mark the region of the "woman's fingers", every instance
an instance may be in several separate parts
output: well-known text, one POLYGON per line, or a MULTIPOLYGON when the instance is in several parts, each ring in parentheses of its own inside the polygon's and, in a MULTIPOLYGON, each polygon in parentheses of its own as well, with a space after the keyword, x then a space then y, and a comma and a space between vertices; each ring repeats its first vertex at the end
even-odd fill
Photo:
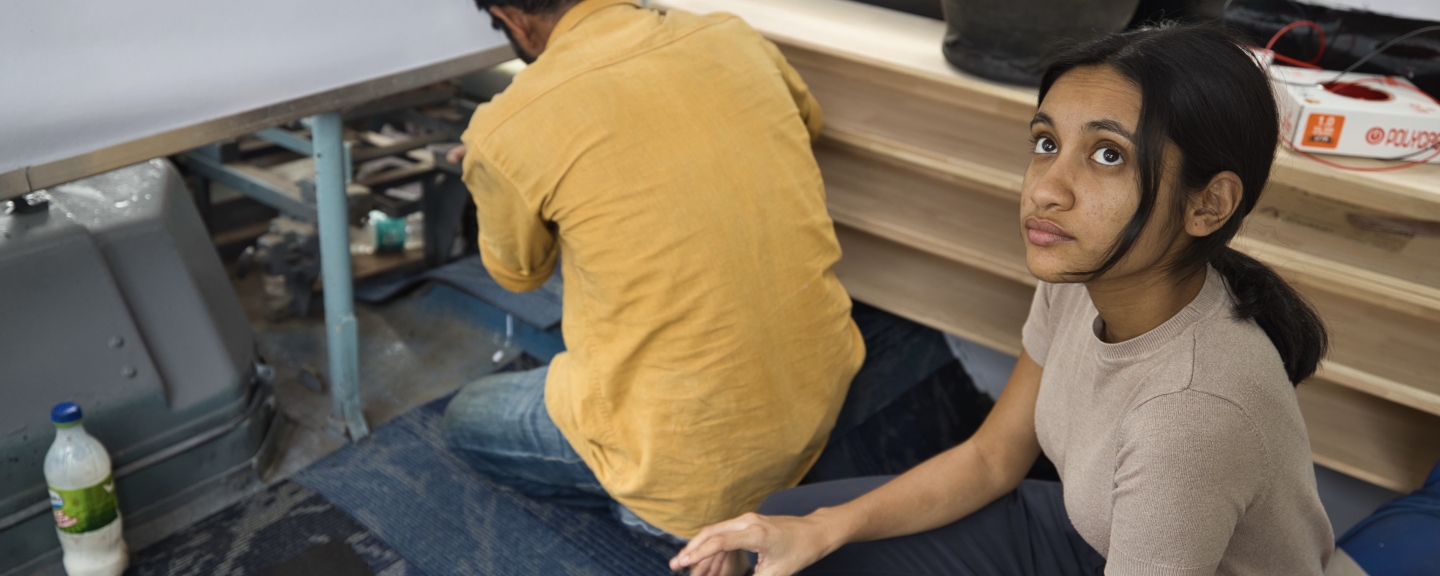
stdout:
POLYGON ((721 564, 725 555, 721 554, 707 557, 702 560, 693 567, 690 572, 691 576, 717 576, 719 572, 717 566, 721 564))
POLYGON ((723 542, 717 544, 716 539, 724 535, 746 529, 753 522, 752 513, 740 517, 715 524, 706 527, 689 542, 670 562, 670 568, 675 571, 698 564, 702 560, 714 555, 719 552, 726 551, 723 547, 723 542))
POLYGON ((763 543, 762 531, 757 525, 763 522, 763 517, 758 514, 744 514, 744 516, 706 527, 670 560, 670 570, 679 570, 689 566, 694 566, 709 557, 732 550, 757 550, 763 543))
POLYGON ((672 569, 677 569, 698 564, 703 560, 707 560, 727 552, 738 549, 736 536, 746 534, 749 529, 738 532, 732 532, 714 535, 708 538, 697 546, 683 550, 671 564, 672 569))

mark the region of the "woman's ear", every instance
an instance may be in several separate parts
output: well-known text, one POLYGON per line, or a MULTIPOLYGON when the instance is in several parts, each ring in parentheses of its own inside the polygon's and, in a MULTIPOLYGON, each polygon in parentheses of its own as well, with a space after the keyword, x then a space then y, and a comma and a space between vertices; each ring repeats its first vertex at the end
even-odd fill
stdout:
POLYGON ((1243 197, 1243 186, 1239 178, 1234 172, 1224 171, 1214 176, 1204 188, 1190 195, 1185 215, 1185 231, 1193 237, 1205 237, 1223 227, 1235 213, 1243 197))

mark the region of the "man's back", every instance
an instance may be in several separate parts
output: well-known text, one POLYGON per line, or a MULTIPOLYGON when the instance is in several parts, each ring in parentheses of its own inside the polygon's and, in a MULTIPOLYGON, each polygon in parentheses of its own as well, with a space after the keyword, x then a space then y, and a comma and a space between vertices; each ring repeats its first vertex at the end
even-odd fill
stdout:
POLYGON ((497 280, 516 290, 541 284, 563 253, 566 353, 556 357, 549 372, 545 400, 551 417, 611 495, 649 522, 672 533, 690 537, 700 526, 753 509, 766 494, 796 483, 819 454, 863 355, 863 344, 849 317, 850 300, 830 269, 840 255, 810 143, 820 128, 819 108, 774 47, 735 17, 653 13, 621 0, 588 0, 561 19, 544 55, 491 104, 478 110, 464 138, 467 145, 466 178, 480 208, 482 256, 497 280))

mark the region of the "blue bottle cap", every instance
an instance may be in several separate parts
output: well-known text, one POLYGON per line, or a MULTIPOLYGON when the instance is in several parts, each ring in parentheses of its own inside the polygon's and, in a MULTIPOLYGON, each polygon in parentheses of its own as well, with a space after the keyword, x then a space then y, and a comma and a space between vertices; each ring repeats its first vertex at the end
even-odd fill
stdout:
POLYGON ((57 427, 69 427, 78 424, 82 419, 82 412, 79 406, 73 402, 63 402, 55 406, 52 410, 51 419, 53 424, 57 427))

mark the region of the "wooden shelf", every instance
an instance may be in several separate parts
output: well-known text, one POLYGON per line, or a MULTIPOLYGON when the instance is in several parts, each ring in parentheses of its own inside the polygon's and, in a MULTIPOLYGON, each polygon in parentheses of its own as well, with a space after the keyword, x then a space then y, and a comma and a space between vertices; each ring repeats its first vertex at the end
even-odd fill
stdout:
POLYGON ((836 228, 843 252, 842 260, 835 267, 836 274, 853 297, 914 321, 1017 356, 1021 349, 1020 335, 1034 291, 1033 287, 1003 279, 987 272, 957 264, 953 261, 838 224, 836 228))
MULTIPOLYGON (((826 180, 828 205, 833 219, 841 225, 1032 288, 1037 282, 1026 269, 1023 243, 1018 236, 1018 204, 1013 196, 1006 198, 983 192, 950 175, 912 166, 871 151, 855 149, 842 142, 826 140, 816 146, 816 156, 826 180)), ((1391 310, 1370 302, 1302 285, 1302 290, 1321 312, 1334 336, 1332 353, 1324 369, 1329 379, 1425 411, 1440 415, 1440 377, 1434 372, 1435 359, 1440 358, 1440 322, 1391 310)))
MULTIPOLYGON (((1381 213, 1356 204, 1322 196, 1278 182, 1270 187, 1234 246, 1289 274, 1292 280, 1440 322, 1440 239, 1362 232, 1343 220, 1348 212, 1372 214, 1381 213)), ((883 156, 902 164, 890 173, 919 169, 967 189, 1017 200, 1028 159, 1028 134, 1022 122, 979 114, 961 105, 916 96, 842 75, 805 69, 806 79, 819 96, 827 117, 826 139, 835 145, 883 156)))
MULTIPOLYGON (((1020 333, 1033 289, 898 243, 879 238, 841 225, 836 228, 845 254, 835 270, 853 297, 934 328, 952 333, 1016 356, 1021 348, 1020 333)), ((1351 387, 1328 381, 1332 374, 1328 373, 1299 385, 1297 395, 1306 422, 1316 463, 1396 491, 1407 492, 1421 485, 1440 454, 1440 417, 1401 405, 1351 387)))
MULTIPOLYGON (((1019 192, 1029 160, 1028 123, 1035 107, 1036 91, 989 82, 955 71, 942 57, 943 23, 857 3, 834 0, 656 0, 649 4, 698 12, 726 11, 736 13, 777 44, 805 80, 825 111, 827 126, 816 153, 826 181, 829 204, 845 254, 836 271, 855 297, 917 321, 1016 355, 1035 281, 1025 269, 1023 244, 1017 230, 1019 192)), ((1270 187, 1233 246, 1274 267, 1314 302, 1332 330, 1335 348, 1319 374, 1299 390, 1317 462, 1389 488, 1405 490, 1415 487, 1440 455, 1440 260, 1440 239, 1360 232, 1345 220, 1350 212, 1440 220, 1440 165, 1426 165, 1395 172, 1372 173, 1337 170, 1280 149, 1270 187)), ((1343 159, 1354 165, 1376 164, 1367 160, 1343 159)))
POLYGON ((1319 464, 1383 487, 1400 492, 1409 492, 1421 486, 1430 470, 1440 458, 1440 417, 1408 408, 1365 393, 1314 377, 1297 388, 1299 403, 1307 425, 1314 459, 1319 464))
MULTIPOLYGON (((1033 90, 999 85, 965 75, 945 65, 938 46, 944 27, 937 22, 853 3, 822 0, 751 1, 665 0, 659 4, 701 12, 724 9, 741 15, 778 44, 809 85, 826 113, 827 138, 969 181, 968 186, 988 192, 1017 194, 1029 159, 1028 124, 1036 98, 1033 90)), ((1342 221, 1337 231, 1304 230, 1292 220, 1281 220, 1282 237, 1246 234, 1235 245, 1304 283, 1440 322, 1440 239, 1416 238, 1396 254, 1386 254, 1350 237, 1363 235, 1342 221)), ((1330 168, 1281 150, 1266 201, 1272 203, 1305 195, 1357 211, 1440 219, 1440 166, 1423 166, 1392 173, 1359 173, 1330 168)))
POLYGON ((814 150, 826 182, 827 202, 832 218, 838 223, 974 267, 1032 287, 1038 283, 1026 268, 1024 246, 1019 236, 1018 205, 1014 198, 1002 198, 975 191, 964 183, 947 180, 940 174, 928 173, 898 164, 884 157, 853 149, 832 141, 822 141, 814 150))
MULTIPOLYGON (((843 124, 862 130, 865 123, 882 127, 888 118, 897 120, 896 128, 910 124, 897 116, 908 115, 933 121, 922 142, 907 137, 898 139, 944 155, 977 154, 983 158, 988 152, 956 144, 977 137, 998 155, 1016 154, 1019 159, 1027 149, 1024 138, 1014 139, 1016 133, 1022 134, 1035 106, 1036 90, 996 83, 965 74, 948 65, 940 52, 945 29, 941 22, 853 2, 834 0, 651 0, 650 5, 702 13, 721 11, 737 14, 778 45, 812 87, 832 126, 843 124), (1018 129, 958 133, 952 129, 965 122, 939 110, 955 106, 1020 123, 1018 129), (840 76, 842 89, 865 93, 864 99, 882 103, 890 112, 868 110, 853 123, 844 112, 850 108, 834 97, 835 77, 840 76)), ((1440 220, 1440 164, 1430 164, 1392 172, 1362 172, 1339 170, 1280 149, 1273 178, 1276 182, 1372 209, 1423 219, 1440 220)), ((1341 158, 1336 161, 1354 165, 1379 165, 1375 160, 1341 158)))
MULTIPOLYGON (((1288 211, 1267 220, 1261 212, 1236 241, 1236 247, 1278 269, 1289 272, 1294 280, 1440 321, 1440 240, 1413 237, 1395 253, 1365 242, 1363 234, 1343 222, 1330 232, 1296 221, 1312 215, 1302 206, 1300 212, 1288 211)), ((962 186, 992 194, 1008 193, 1017 199, 1025 165, 1005 156, 1012 148, 1021 150, 1015 156, 1029 162, 1024 136, 1005 135, 1005 131, 996 127, 962 126, 960 122, 936 121, 904 142, 892 139, 905 137, 902 124, 882 118, 871 123, 849 123, 844 115, 845 106, 833 113, 827 107, 827 138, 835 142, 874 153, 946 176, 962 186), (987 134, 993 137, 978 145, 977 139, 987 134), (916 146, 914 142, 933 142, 934 146, 916 146), (969 154, 978 146, 985 154, 969 154)), ((1268 208, 1295 207, 1294 198, 1304 198, 1302 190, 1283 185, 1272 186, 1264 196, 1268 208)), ((948 112, 909 110, 915 114, 942 114, 953 118, 963 114, 952 107, 948 112)), ((1369 210, 1361 206, 1335 201, 1336 206, 1353 206, 1357 210, 1369 210)), ((906 113, 890 108, 892 114, 904 117, 906 113)))

